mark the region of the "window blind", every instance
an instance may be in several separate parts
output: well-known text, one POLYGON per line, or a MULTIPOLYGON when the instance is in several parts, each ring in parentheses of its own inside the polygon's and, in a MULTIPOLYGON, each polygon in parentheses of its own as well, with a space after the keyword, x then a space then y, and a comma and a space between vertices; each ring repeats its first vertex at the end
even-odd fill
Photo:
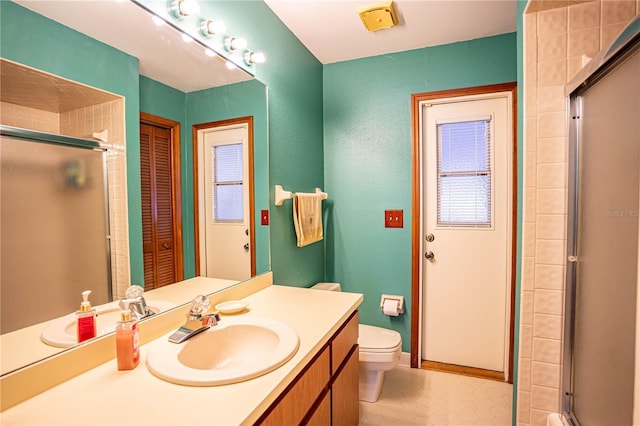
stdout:
POLYGON ((241 143, 235 144, 212 146, 213 165, 212 172, 212 188, 213 194, 212 198, 213 206, 214 222, 239 223, 243 222, 244 213, 243 162, 243 147, 241 143))
POLYGON ((475 120, 437 123, 437 203, 438 225, 453 227, 490 227, 492 223, 492 152, 491 117, 475 120))

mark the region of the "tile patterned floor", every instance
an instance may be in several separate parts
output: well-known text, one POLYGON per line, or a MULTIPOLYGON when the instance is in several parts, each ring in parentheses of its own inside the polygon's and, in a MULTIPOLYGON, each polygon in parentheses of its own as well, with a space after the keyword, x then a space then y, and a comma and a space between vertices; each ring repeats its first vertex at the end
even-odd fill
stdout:
POLYGON ((485 426, 494 425, 507 426, 511 425, 512 407, 512 384, 440 372, 402 367, 397 367, 385 373, 384 386, 379 400, 375 403, 360 402, 360 425, 365 426, 383 425, 387 426, 430 425, 474 425, 485 426))

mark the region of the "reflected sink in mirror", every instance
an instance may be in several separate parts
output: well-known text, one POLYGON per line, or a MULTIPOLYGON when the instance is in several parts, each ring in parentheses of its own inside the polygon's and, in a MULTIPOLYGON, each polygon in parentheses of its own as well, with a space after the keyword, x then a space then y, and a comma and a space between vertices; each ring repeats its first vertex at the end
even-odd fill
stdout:
MULTIPOLYGON (((75 312, 50 322, 43 330, 41 336, 41 340, 48 345, 56 347, 65 348, 77 344, 76 319, 75 312)), ((121 317, 121 309, 118 300, 104 305, 94 307, 97 313, 96 322, 96 335, 100 336, 114 331, 116 323, 121 317)), ((156 314, 175 307, 175 303, 168 302, 160 300, 146 300, 147 307, 156 314)))
POLYGON ((180 344, 174 344, 163 338, 152 347, 147 358, 147 366, 150 372, 159 378, 172 383, 191 386, 210 386, 228 384, 244 381, 260 376, 276 369, 293 357, 299 346, 299 338, 295 330, 283 322, 264 317, 248 316, 223 317, 218 324, 180 344))

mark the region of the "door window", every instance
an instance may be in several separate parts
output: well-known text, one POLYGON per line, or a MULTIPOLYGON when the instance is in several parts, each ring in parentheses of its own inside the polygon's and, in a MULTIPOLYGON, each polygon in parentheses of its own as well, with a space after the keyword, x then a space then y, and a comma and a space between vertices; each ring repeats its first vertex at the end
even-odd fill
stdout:
POLYGON ((235 223, 242 223, 244 218, 243 185, 243 148, 242 143, 237 143, 233 144, 211 146, 214 167, 212 169, 212 194, 214 222, 235 223))
POLYGON ((437 225, 444 227, 491 227, 492 221, 492 191, 491 118, 485 118, 466 121, 444 122, 437 124, 437 153, 438 157, 437 166, 437 225))

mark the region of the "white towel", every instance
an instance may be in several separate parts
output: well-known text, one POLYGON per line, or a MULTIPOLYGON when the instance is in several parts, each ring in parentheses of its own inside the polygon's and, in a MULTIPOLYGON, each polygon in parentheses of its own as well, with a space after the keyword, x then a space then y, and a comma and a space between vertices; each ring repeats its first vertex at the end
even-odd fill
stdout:
POLYGON ((293 217, 294 225, 297 237, 297 246, 302 247, 323 239, 323 233, 321 208, 322 194, 300 193, 296 193, 293 198, 293 217))

